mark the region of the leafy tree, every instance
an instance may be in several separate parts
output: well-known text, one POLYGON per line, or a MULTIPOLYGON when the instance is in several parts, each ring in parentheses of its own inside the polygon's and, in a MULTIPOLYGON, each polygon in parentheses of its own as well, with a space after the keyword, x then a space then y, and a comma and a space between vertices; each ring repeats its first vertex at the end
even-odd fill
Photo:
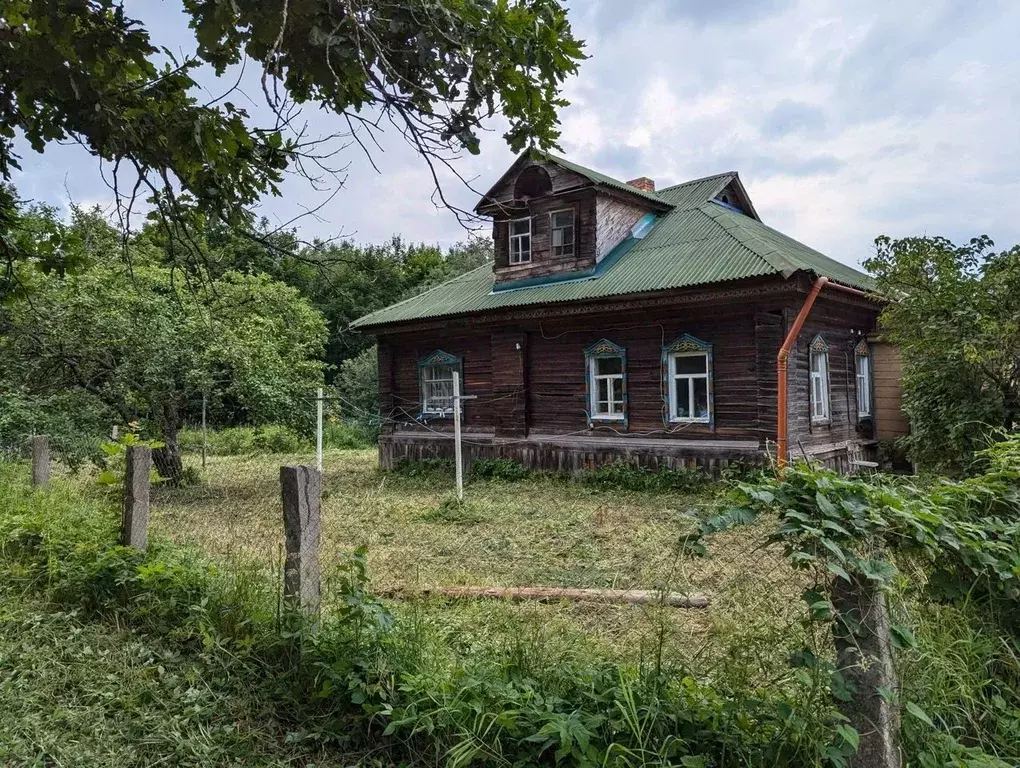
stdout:
MULTIPOLYGON (((229 272, 194 285, 160 263, 160 253, 145 245, 131 244, 130 265, 109 255, 83 260, 84 266, 73 274, 41 273, 29 262, 20 271, 26 295, 8 302, 1 316, 0 360, 8 380, 22 382, 21 392, 42 397, 73 390, 88 396, 98 409, 106 409, 124 423, 142 420, 150 434, 166 444, 155 452, 156 467, 173 482, 181 476, 181 462, 177 439, 185 407, 206 391, 233 403, 246 418, 301 425, 307 411, 301 401, 322 378, 325 326, 320 314, 293 288, 264 276, 229 272)), ((94 221, 86 217, 75 229, 78 240, 94 221)))
POLYGON ((500 113, 510 124, 504 138, 515 151, 529 144, 552 148, 558 136, 556 111, 566 103, 557 95, 564 79, 575 71, 583 55, 559 0, 303 0, 182 0, 197 41, 197 54, 178 60, 171 51, 156 49, 142 23, 127 16, 122 0, 84 0, 72 3, 43 0, 4 0, 0 14, 0 178, 7 179, 20 162, 12 148, 19 133, 40 153, 52 141, 73 141, 110 164, 117 194, 127 198, 127 225, 135 194, 148 194, 169 233, 181 220, 220 220, 247 227, 251 222, 249 206, 267 194, 277 195, 284 172, 293 170, 313 178, 330 173, 330 138, 354 139, 367 153, 382 122, 391 122, 433 169, 461 148, 477 154, 483 121, 500 113), (235 86, 210 101, 194 79, 200 67, 211 66, 220 76, 245 58, 263 69, 261 93, 274 115, 270 126, 255 126, 247 113, 228 99, 235 86), (311 103, 341 117, 344 135, 306 137, 291 107, 311 103))
POLYGON ((893 298, 880 319, 885 336, 900 347, 904 363, 903 387, 904 409, 911 419, 913 432, 907 441, 914 460, 929 468, 948 471, 967 469, 976 450, 986 446, 991 428, 1014 428, 1020 421, 1020 245, 1004 252, 994 252, 992 240, 983 235, 959 247, 943 237, 877 238, 877 254, 864 264, 877 278, 878 290, 893 298))

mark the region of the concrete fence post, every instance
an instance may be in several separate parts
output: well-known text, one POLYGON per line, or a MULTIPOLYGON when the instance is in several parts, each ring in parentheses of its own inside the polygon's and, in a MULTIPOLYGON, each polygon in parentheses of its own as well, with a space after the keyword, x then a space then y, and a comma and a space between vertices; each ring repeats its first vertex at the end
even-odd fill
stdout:
POLYGON ((314 467, 300 465, 296 466, 283 466, 280 471, 284 521, 286 557, 284 575, 284 598, 288 606, 309 615, 317 615, 321 599, 321 576, 319 560, 319 548, 321 528, 321 473, 314 467))
POLYGON ((124 496, 121 538, 122 545, 145 551, 147 547, 147 533, 150 499, 150 479, 152 464, 151 448, 145 446, 128 446, 126 454, 126 468, 124 486, 124 496))
POLYGON ((836 577, 832 586, 831 595, 835 615, 833 631, 838 667, 853 691, 851 701, 838 702, 840 709, 860 736, 859 748, 851 763, 852 768, 899 768, 901 763, 898 743, 900 716, 898 705, 889 694, 898 692, 893 659, 891 628, 886 595, 874 582, 859 574, 851 574, 851 582, 836 577))
POLYGON ((38 488, 44 488, 48 485, 50 477, 49 444, 49 440, 48 436, 42 435, 36 435, 31 438, 32 464, 32 486, 38 488))

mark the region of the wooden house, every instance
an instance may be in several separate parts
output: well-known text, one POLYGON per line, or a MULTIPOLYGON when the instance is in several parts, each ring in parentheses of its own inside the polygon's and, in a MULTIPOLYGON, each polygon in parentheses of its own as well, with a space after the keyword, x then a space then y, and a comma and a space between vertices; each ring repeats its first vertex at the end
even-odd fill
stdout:
POLYGON ((506 457, 536 468, 570 470, 618 459, 648 466, 700 465, 713 470, 732 462, 761 463, 766 456, 811 456, 843 469, 871 451, 877 435, 873 382, 891 378, 877 369, 870 337, 882 306, 867 275, 830 258, 763 224, 735 171, 656 190, 650 178, 622 182, 557 157, 533 151, 523 154, 481 200, 476 211, 493 219, 495 262, 356 321, 353 326, 378 336, 381 414, 380 462, 388 468, 400 457, 453 456, 453 373, 460 374, 464 394, 477 398, 460 404, 467 456, 506 457))

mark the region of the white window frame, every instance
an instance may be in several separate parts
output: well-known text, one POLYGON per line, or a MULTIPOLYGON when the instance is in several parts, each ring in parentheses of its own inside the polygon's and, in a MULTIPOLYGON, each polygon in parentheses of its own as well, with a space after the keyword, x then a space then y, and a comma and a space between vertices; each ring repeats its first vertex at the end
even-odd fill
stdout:
POLYGON ((625 389, 626 361, 624 355, 616 355, 602 354, 589 357, 589 374, 590 412, 592 420, 605 421, 626 421, 626 400, 625 389), (607 359, 620 359, 620 374, 598 374, 598 361, 607 359), (607 392, 610 412, 599 412, 598 382, 602 380, 607 380, 607 392), (613 387, 611 382, 618 379, 621 383, 621 399, 617 402, 613 397, 613 387), (615 405, 620 410, 614 410, 615 405))
POLYGON ((550 248, 552 256, 573 256, 576 251, 576 216, 574 208, 566 208, 550 211, 550 248), (559 230, 566 229, 566 227, 555 227, 556 215, 569 213, 571 218, 569 227, 571 234, 571 238, 569 244, 569 251, 565 250, 568 244, 565 243, 558 246, 555 243, 555 233, 559 230))
POLYGON ((710 356, 707 351, 690 351, 686 352, 671 352, 668 357, 669 397, 670 421, 676 423, 702 423, 707 424, 711 422, 713 405, 710 389, 709 372, 710 356), (685 417, 677 415, 677 405, 679 401, 678 379, 686 379, 686 396, 688 400, 688 412, 694 415, 695 409, 693 380, 702 378, 705 382, 707 412, 705 416, 691 416, 685 417), (694 374, 677 374, 677 358, 698 357, 703 358, 705 365, 705 372, 694 374))
POLYGON ((509 251, 508 258, 508 264, 513 265, 526 264, 531 262, 532 258, 532 233, 531 216, 526 217, 511 219, 508 228, 508 236, 509 234, 508 247, 509 251), (515 224, 527 221, 527 233, 515 233, 515 224), (520 244, 526 237, 528 245, 526 252, 520 244))
POLYGON ((859 418, 870 418, 872 414, 872 374, 871 357, 867 354, 856 354, 856 363, 857 405, 859 418))
POLYGON ((809 359, 809 375, 811 418, 812 423, 828 423, 831 417, 829 375, 829 358, 828 349, 819 349, 813 344, 810 350, 809 359), (821 361, 821 370, 816 370, 815 360, 821 361))
POLYGON ((423 365, 421 372, 421 379, 422 414, 434 416, 448 416, 453 414, 453 373, 458 370, 458 366, 450 364, 423 365), (441 407, 434 405, 432 401, 436 399, 446 399, 439 396, 434 396, 430 391, 430 385, 449 381, 450 401, 449 407, 441 407), (448 379, 445 375, 441 378, 434 375, 430 378, 430 372, 438 372, 443 371, 448 374, 448 379))

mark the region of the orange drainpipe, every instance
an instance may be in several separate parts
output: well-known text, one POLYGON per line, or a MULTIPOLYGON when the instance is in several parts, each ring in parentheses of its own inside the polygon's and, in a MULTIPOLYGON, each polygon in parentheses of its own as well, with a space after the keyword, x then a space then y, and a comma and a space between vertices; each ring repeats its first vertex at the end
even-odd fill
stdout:
POLYGON ((817 278, 804 302, 779 351, 777 358, 778 407, 777 423, 778 466, 781 471, 788 461, 788 395, 787 380, 789 355, 798 335, 804 324, 811 309, 822 289, 828 285, 835 289, 860 296, 869 297, 865 292, 835 283, 830 283, 829 278, 824 276, 817 278))

